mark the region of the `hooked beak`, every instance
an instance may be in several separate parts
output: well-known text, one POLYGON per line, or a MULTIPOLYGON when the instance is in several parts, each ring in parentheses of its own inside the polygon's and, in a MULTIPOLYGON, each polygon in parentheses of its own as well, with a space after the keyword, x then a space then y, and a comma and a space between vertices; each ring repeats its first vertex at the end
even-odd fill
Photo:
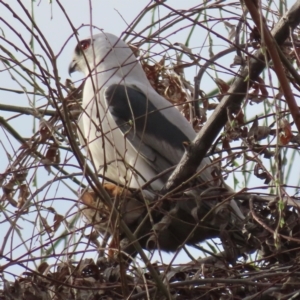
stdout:
POLYGON ((70 64, 69 67, 68 72, 69 70, 69 72, 70 77, 72 73, 76 71, 77 71, 77 65, 76 61, 73 60, 70 64))

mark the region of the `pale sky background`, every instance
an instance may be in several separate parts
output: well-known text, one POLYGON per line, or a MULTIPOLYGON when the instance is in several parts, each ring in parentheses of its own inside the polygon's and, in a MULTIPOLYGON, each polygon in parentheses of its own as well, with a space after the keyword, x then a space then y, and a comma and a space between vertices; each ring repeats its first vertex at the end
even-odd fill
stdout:
MULTIPOLYGON (((83 39, 90 35, 90 26, 91 22, 97 27, 119 36, 149 2, 142 0, 82 1, 67 0, 61 1, 75 29, 85 25, 80 31, 79 39, 83 39)), ((33 7, 35 20, 46 39, 55 53, 60 52, 63 46, 73 33, 68 21, 54 0, 51 6, 48 1, 43 0, 34 2, 33 7)), ((25 249, 39 247, 38 237, 31 239, 36 232, 35 228, 36 224, 31 224, 28 220, 34 220, 36 215, 33 211, 18 221, 20 236, 13 230, 7 241, 7 246, 4 251, 5 255, 14 247, 12 258, 17 259, 28 251, 25 249)), ((43 194, 46 200, 45 205, 53 206, 59 214, 69 214, 76 198, 63 184, 55 184, 43 194), (52 198, 59 198, 63 200, 50 202, 52 198), (73 202, 67 199, 72 198, 73 202)), ((63 83, 68 77, 68 67, 72 57, 73 51, 77 43, 76 39, 72 37, 65 46, 58 59, 59 72, 63 83)), ((0 147, 0 154, 2 158, 0 162, 0 173, 4 171, 9 163, 4 148, 12 155, 20 146, 13 138, 5 136, 4 131, 0 130, 0 138, 5 147, 0 147)), ((32 100, 31 96, 20 95, 13 93, 8 93, 0 90, 0 103, 18 106, 28 106, 32 100)), ((32 133, 33 117, 24 116, 14 119, 9 122, 22 136, 30 137, 32 133)), ((30 42, 30 35, 5 7, 1 4, 2 17, 20 33, 26 42, 30 42)), ((9 76, 8 72, 3 72, 4 66, 0 64, 0 88, 21 90, 20 85, 9 76)), ((18 37, 9 30, 5 24, 0 23, 0 27, 6 38, 23 49, 23 46, 18 37)), ((167 3, 174 8, 189 8, 200 4, 197 0, 180 1, 172 0, 167 3)), ((30 25, 26 16, 16 1, 6 1, 16 14, 21 17, 28 26, 30 25)), ((38 171, 38 188, 51 179, 42 166, 38 171)), ((181 32, 169 38, 172 43, 178 42, 185 43, 188 31, 181 32)), ((1 223, 0 240, 0 245, 10 226, 9 222, 5 221, 1 223)), ((152 14, 148 14, 140 24, 138 28, 142 29, 151 23, 152 14)), ((8 269, 16 275, 26 270, 18 265, 8 269)), ((185 255, 180 254, 175 262, 190 261, 185 255)), ((168 263, 174 255, 164 253, 163 262, 168 263)), ((24 6, 31 12, 31 1, 22 1, 24 6)), ((1 112, 1 116, 8 118, 16 113, 1 112)), ((170 12, 161 7, 157 14, 164 15, 170 12)), ((35 42, 35 54, 43 53, 35 42)), ((83 76, 75 74, 72 78, 75 82, 83 76)), ((97 257, 96 251, 88 253, 88 257, 97 257)), ((14 214, 15 208, 7 207, 10 214, 14 214)), ((37 97, 37 107, 44 102, 37 97)), ((200 255, 199 251, 193 252, 196 258, 200 255)), ((21 54, 12 50, 13 54, 17 57, 21 54)), ((0 214, 0 221, 6 220, 4 216, 0 214)), ((33 253, 34 256, 39 256, 39 251, 33 253)), ((156 254, 154 260, 161 260, 156 254)), ((52 214, 49 218, 52 225, 52 214)), ((32 66, 32 62, 28 62, 28 66, 32 66)), ((1 264, 8 263, 3 260, 1 264)), ((45 215, 46 218, 48 213, 44 211, 45 215)), ((72 238, 68 243, 72 244, 72 238)), ((11 278, 7 274, 5 278, 11 278)), ((25 87, 27 86, 19 79, 25 87)), ((27 87, 29 91, 33 88, 27 87)), ((30 185, 32 190, 36 189, 30 185)), ((32 264, 27 265, 34 268, 32 264)), ((74 238, 78 238, 78 233, 74 238)))
MULTIPOLYGON (((90 24, 119 36, 149 2, 142 0, 113 0, 109 1, 97 0, 93 1, 81 0, 63 0, 62 3, 74 27, 78 28, 82 25, 87 25, 80 32, 79 40, 90 35, 90 24)), ((34 13, 36 22, 55 53, 59 53, 63 46, 73 33, 68 21, 54 0, 52 6, 48 1, 42 0, 34 2, 34 13)), ((49 206, 53 205, 58 212, 64 214, 75 204, 71 201, 65 200, 51 202, 51 198, 66 198, 77 199, 74 195, 61 184, 55 183, 51 191, 45 191, 45 198, 49 199, 49 206)), ((63 82, 69 77, 68 68, 74 48, 77 42, 73 36, 65 46, 58 59, 59 72, 63 82)), ((19 143, 4 135, 4 131, 0 129, 0 139, 5 146, 0 148, 0 169, 0 173, 4 171, 8 164, 8 160, 5 149, 9 150, 10 154, 19 149, 19 143), (11 146, 6 144, 9 139, 11 146)), ((19 106, 27 106, 32 100, 31 96, 27 96, 4 92, 0 90, 0 102, 7 104, 19 106)), ((29 137, 32 135, 32 117, 21 117, 13 120, 8 123, 18 129, 21 135, 29 137)), ((30 36, 5 8, 1 3, 0 5, 2 17, 16 29, 29 44, 30 36)), ((13 258, 16 259, 26 251, 17 233, 13 233, 8 240, 5 255, 14 246, 22 245, 14 251, 13 258)), ((3 72, 3 66, 0 61, 0 88, 20 89, 19 85, 11 78, 7 72, 3 72)), ((199 4, 199 0, 188 0, 184 1, 168 0, 167 4, 174 8, 181 9, 190 8, 199 4)), ((206 33, 198 27, 191 42, 190 47, 201 47, 207 37, 206 33)), ((20 222, 22 236, 25 240, 32 236, 34 229, 34 224, 30 229, 26 227, 31 214, 24 216, 24 222, 20 222)), ((5 24, 0 22, 0 29, 11 42, 21 45, 18 37, 9 30, 5 24)), ((179 42, 184 44, 189 30, 183 31, 169 37, 171 43, 179 42)), ((6 1, 17 14, 30 26, 24 13, 20 8, 17 1, 6 1)), ((51 179, 41 167, 38 173, 38 187, 51 179)), ((136 31, 145 27, 151 23, 151 14, 147 15, 139 25, 136 31)), ((8 222, 0 223, 1 229, 0 234, 0 244, 8 229, 8 222)), ((229 36, 221 23, 221 27, 213 28, 225 37, 229 36)), ((214 83, 208 79, 205 83, 206 92, 215 87, 214 83)), ((33 248, 39 246, 38 237, 26 246, 33 248)), ((190 261, 185 255, 180 254, 175 262, 190 261)), ((168 10, 161 7, 156 13, 162 16, 168 14, 168 10)), ((163 254, 163 262, 167 263, 172 259, 173 255, 163 254)), ((22 1, 29 11, 31 10, 31 1, 22 1)), ((75 74, 71 79, 75 82, 83 77, 79 74, 75 74)), ((7 118, 15 114, 0 112, 1 116, 7 118)), ((25 270, 21 267, 12 269, 15 274, 25 270)), ((203 253, 193 250, 193 254, 196 258, 203 253)), ((192 82, 194 73, 186 74, 192 82)), ((88 257, 96 257, 96 252, 88 254, 88 257)), ((224 50, 227 45, 224 41, 220 47, 224 50)), ((39 47, 36 46, 36 54, 41 53, 39 47)), ((233 60, 229 58, 226 63, 231 64, 233 60)), ((42 102, 37 97, 37 106, 42 102)), ((207 49, 203 53, 208 59, 207 49)), ((13 214, 15 207, 8 210, 13 214)), ((61 158, 62 162, 70 153, 61 158)), ((13 52, 17 57, 22 54, 13 52)), ((3 217, 0 212, 0 222, 3 217)), ((154 258, 160 260, 159 255, 154 258)), ((6 263, 0 261, 0 265, 6 263)), ((237 14, 241 13, 237 9, 237 14)), ((34 256, 38 256, 38 251, 34 256)), ((174 31, 173 27, 170 32, 174 31)), ((199 50, 195 49, 195 53, 199 50)))

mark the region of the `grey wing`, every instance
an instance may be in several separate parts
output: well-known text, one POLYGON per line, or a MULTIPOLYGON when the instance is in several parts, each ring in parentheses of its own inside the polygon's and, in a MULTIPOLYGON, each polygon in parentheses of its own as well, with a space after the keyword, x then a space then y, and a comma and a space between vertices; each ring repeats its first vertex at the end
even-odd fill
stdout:
POLYGON ((123 85, 119 85, 115 84, 108 87, 105 93, 108 108, 117 125, 136 150, 139 155, 158 173, 159 173, 170 167, 175 166, 179 161, 184 152, 183 143, 190 140, 180 129, 169 121, 162 112, 157 109, 142 92, 134 88, 123 85))
MULTIPOLYGON (((168 117, 153 104, 141 91, 134 88, 122 85, 111 85, 106 92, 106 99, 110 112, 116 123, 132 144, 138 153, 149 163, 151 167, 159 173, 172 166, 178 164, 184 152, 183 143, 191 140, 186 133, 173 123, 169 121, 168 117)), ((200 175, 201 180, 209 184, 213 181, 210 168, 206 168, 200 175)), ((230 200, 230 205, 234 212, 242 219, 245 218, 234 200, 230 200)), ((200 169, 210 164, 210 160, 206 157, 200 165, 200 169)), ((178 120, 178 125, 183 123, 179 118, 184 116, 179 115, 178 120)), ((225 185, 224 190, 233 191, 225 185)), ((169 172, 164 179, 167 180, 170 174, 169 172)), ((174 117, 179 114, 173 114, 174 117)))

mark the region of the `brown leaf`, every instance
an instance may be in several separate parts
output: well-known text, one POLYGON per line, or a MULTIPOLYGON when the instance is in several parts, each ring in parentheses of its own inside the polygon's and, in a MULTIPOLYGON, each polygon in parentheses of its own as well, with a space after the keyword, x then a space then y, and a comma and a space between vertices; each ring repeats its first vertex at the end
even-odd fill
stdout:
POLYGON ((214 80, 218 86, 218 87, 220 91, 220 92, 222 95, 227 93, 230 87, 228 84, 221 79, 219 78, 215 78, 214 80))
POLYGON ((95 193, 92 191, 84 191, 81 196, 80 199, 82 202, 88 206, 93 206, 96 200, 95 193))
POLYGON ((19 184, 23 182, 26 178, 28 174, 28 172, 26 169, 25 171, 15 172, 13 175, 12 180, 14 183, 15 184, 19 184))
POLYGON ((259 89, 261 93, 261 97, 263 98, 267 98, 269 94, 267 88, 266 90, 266 85, 264 81, 261 77, 258 77, 257 81, 259 82, 259 89))
POLYGON ((249 138, 253 137, 255 141, 259 141, 264 139, 268 137, 272 129, 266 126, 258 126, 258 121, 257 116, 255 120, 254 120, 252 125, 249 131, 248 136, 249 138))
POLYGON ((132 44, 128 44, 129 47, 132 51, 135 56, 135 57, 139 57, 140 55, 140 50, 136 45, 132 44))
POLYGON ((27 142, 21 145, 19 149, 21 150, 22 149, 30 149, 32 146, 32 142, 33 141, 29 140, 27 142))
POLYGON ((222 141, 222 148, 229 154, 227 155, 231 155, 232 153, 230 144, 228 139, 227 138, 223 138, 222 141))
POLYGON ((271 132, 271 129, 269 127, 265 126, 259 126, 253 130, 253 135, 255 140, 258 141, 262 140, 268 137, 271 132))
POLYGON ((292 136, 290 142, 295 143, 299 145, 300 145, 300 136, 299 132, 296 136, 292 136))
POLYGON ((208 103, 207 108, 207 110, 213 110, 219 105, 216 103, 208 103))
POLYGON ((280 99, 282 98, 283 94, 283 93, 280 89, 279 92, 275 95, 275 99, 281 100, 280 99))
POLYGON ((193 56, 192 50, 183 44, 178 42, 174 43, 174 46, 178 46, 185 52, 187 53, 185 54, 192 54, 193 56))
POLYGON ((17 207, 17 200, 16 202, 13 198, 14 188, 14 183, 10 181, 10 182, 2 186, 3 192, 4 193, 2 201, 6 200, 12 205, 15 207, 17 207))
POLYGON ((53 231, 50 225, 48 224, 47 219, 41 216, 40 217, 41 221, 44 228, 46 232, 50 234, 50 233, 54 232, 53 231))
POLYGON ((90 234, 86 235, 83 236, 89 240, 89 242, 90 242, 96 246, 98 248, 102 247, 101 246, 101 245, 98 239, 99 239, 99 233, 95 230, 93 230, 90 234))
POLYGON ((52 163, 57 164, 60 162, 60 153, 57 144, 53 144, 49 146, 46 153, 45 158, 52 163))
POLYGON ((68 90, 68 95, 62 100, 68 103, 69 106, 69 103, 77 103, 79 99, 80 100, 81 100, 83 96, 82 97, 83 91, 83 85, 82 83, 79 87, 75 87, 73 83, 70 79, 66 79, 65 84, 68 90))
POLYGON ((109 223, 111 213, 109 207, 105 205, 103 201, 98 197, 96 195, 93 191, 85 191, 81 194, 80 198, 81 202, 86 205, 84 206, 81 211, 85 218, 87 224, 90 224, 94 226, 96 230, 97 230, 101 233, 105 233, 108 231, 113 231, 109 223))
POLYGON ((264 159, 265 158, 269 159, 274 156, 275 152, 273 151, 268 150, 267 148, 259 145, 252 145, 251 149, 252 151, 257 153, 261 155, 264 155, 264 159))
POLYGON ((248 95, 248 99, 251 100, 250 104, 255 103, 259 103, 263 101, 267 98, 269 94, 266 88, 266 85, 264 81, 261 77, 259 77, 256 82, 253 83, 251 88, 252 88, 248 95))
POLYGON ((246 153, 245 152, 244 156, 247 161, 257 162, 257 161, 254 157, 250 156, 246 153))
POLYGON ((242 65, 243 61, 243 59, 239 56, 235 55, 233 62, 230 66, 231 68, 235 66, 239 66, 242 65))
POLYGON ((18 203, 17 207, 19 208, 23 207, 23 206, 27 199, 30 194, 28 187, 26 184, 22 184, 19 189, 18 203))
POLYGON ((250 101, 251 99, 250 104, 252 104, 252 102, 257 103, 259 103, 263 101, 263 100, 259 95, 259 84, 256 82, 255 81, 252 85, 252 89, 251 90, 248 94, 248 98, 250 101))
POLYGON ((54 214, 56 214, 56 209, 55 211, 54 207, 46 207, 46 209, 50 212, 54 214))
POLYGON ((53 231, 56 232, 60 225, 63 221, 65 218, 65 217, 59 214, 55 214, 54 216, 54 220, 53 231))
MULTIPOLYGON (((86 191, 81 194, 80 200, 87 206, 82 208, 82 213, 85 217, 88 224, 92 224, 96 230, 103 234, 108 232, 111 234, 116 232, 116 227, 118 220, 112 218, 111 211, 107 205, 92 191, 86 191)), ((130 191, 110 183, 107 183, 103 185, 109 195, 109 196, 113 198, 114 204, 118 209, 123 220, 127 225, 131 224, 137 220, 145 210, 145 204, 130 196, 132 195, 130 191)))
POLYGON ((260 42, 261 37, 260 34, 260 33, 257 27, 255 26, 254 26, 250 34, 250 40, 254 40, 255 41, 260 42))
POLYGON ((282 145, 287 145, 291 140, 293 136, 291 126, 289 122, 284 118, 281 118, 279 122, 279 126, 281 130, 279 133, 279 144, 282 145))
POLYGON ((145 206, 139 201, 132 197, 131 198, 132 193, 128 190, 115 185, 110 183, 106 183, 105 182, 104 187, 111 197, 113 197, 115 200, 120 201, 121 205, 120 206, 120 210, 123 220, 126 224, 132 224, 142 213, 145 209, 145 206))
POLYGON ((244 114, 242 110, 238 110, 240 111, 236 114, 235 119, 239 125, 244 125, 244 114))
POLYGON ((130 197, 132 195, 130 191, 128 190, 111 183, 106 183, 103 185, 105 189, 111 197, 121 196, 130 197))
POLYGON ((51 171, 51 166, 52 162, 48 159, 44 158, 46 159, 41 159, 41 161, 40 161, 43 166, 44 166, 46 170, 46 172, 47 170, 49 175, 51 171))
POLYGON ((257 96, 255 97, 250 98, 249 96, 250 101, 251 100, 250 104, 256 103, 257 104, 258 104, 264 101, 266 99, 264 97, 260 96, 257 96))
MULTIPOLYGON (((67 106, 68 111, 70 119, 74 121, 77 121, 82 111, 82 107, 81 107, 80 103, 76 102, 70 102, 67 106)), ((74 123, 70 123, 72 124, 70 125, 74 127, 75 125, 74 123)), ((76 133, 76 130, 75 131, 76 133)))
POLYGON ((37 271, 41 274, 45 273, 44 272, 49 266, 47 262, 43 262, 38 266, 37 271))
POLYGON ((260 166, 261 165, 257 163, 254 168, 254 175, 258 178, 266 181, 264 181, 265 184, 269 184, 272 179, 270 175, 260 166))
POLYGON ((52 135, 51 132, 48 127, 46 123, 46 121, 42 120, 41 120, 39 124, 39 131, 40 137, 39 142, 42 143, 46 142, 52 135))
POLYGON ((99 274, 99 269, 95 263, 92 259, 83 259, 85 260, 81 260, 78 266, 78 273, 86 278, 87 277, 94 277, 95 279, 99 279, 100 273, 99 274))
POLYGON ((176 54, 176 63, 173 68, 174 72, 179 75, 182 76, 184 73, 184 66, 187 64, 183 64, 182 60, 180 55, 176 54))
POLYGON ((3 192, 5 196, 6 194, 6 196, 10 194, 14 191, 14 183, 10 182, 9 183, 2 186, 3 192))

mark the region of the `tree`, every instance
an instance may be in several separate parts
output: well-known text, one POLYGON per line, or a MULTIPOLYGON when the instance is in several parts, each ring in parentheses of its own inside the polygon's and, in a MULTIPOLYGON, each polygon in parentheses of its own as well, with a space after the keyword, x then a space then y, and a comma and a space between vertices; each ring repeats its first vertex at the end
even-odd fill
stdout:
MULTIPOLYGON (((133 191, 119 192, 115 185, 102 186, 90 163, 86 163, 77 138, 77 118, 82 113, 80 104, 83 82, 61 81, 59 59, 65 45, 55 52, 42 29, 20 0, 15 8, 0 0, 0 5, 7 15, 1 18, 2 28, 0 52, 4 78, 18 84, 20 88, 0 86, 4 98, 9 99, 16 94, 28 99, 28 105, 0 104, 0 109, 12 113, 0 119, 3 134, 2 151, 7 158, 7 167, 1 175, 3 193, 1 216, 4 231, 1 249, 3 284, 2 298, 71 298, 74 290, 81 299, 101 299, 106 296, 115 299, 171 298, 182 299, 213 299, 297 297, 297 252, 299 240, 297 154, 300 124, 297 100, 300 81, 297 69, 299 63, 297 30, 300 5, 299 0, 287 11, 287 3, 258 3, 246 0, 243 5, 225 2, 206 3, 183 10, 175 9, 166 2, 155 1, 146 6, 137 18, 125 29, 122 38, 134 49, 153 87, 179 109, 193 125, 198 134, 194 142, 186 146, 186 153, 154 203, 144 203, 145 213, 152 227, 146 233, 157 235, 183 217, 176 203, 188 203, 185 192, 189 187, 186 183, 195 173, 204 156, 211 156, 217 175, 221 173, 234 190, 216 198, 213 190, 203 190, 198 204, 186 215, 182 227, 191 218, 191 236, 204 233, 206 242, 196 246, 198 258, 181 242, 173 258, 183 249, 192 260, 175 266, 172 260, 168 265, 151 263, 152 254, 145 255, 146 244, 132 234, 139 228, 129 226, 124 217, 129 201, 139 201, 140 195, 133 191), (246 219, 239 222, 221 206, 232 198, 236 199, 246 219), (121 238, 125 237, 138 253, 140 258, 125 262, 121 238), (40 121, 38 130, 33 124, 33 134, 29 139, 22 127, 26 114, 40 121), (171 44, 169 40, 176 32, 186 32, 186 40, 171 44), (218 241, 210 231, 197 231, 200 223, 218 229, 218 241), (100 238, 93 231, 100 222, 108 233, 100 238), (151 14, 152 22, 145 27, 140 24, 151 14), (82 223, 81 212, 86 216, 90 223, 82 223), (110 203, 112 199, 120 201, 113 209, 110 203), (9 275, 18 276, 27 271, 13 282, 9 275), (95 254, 99 252, 102 258, 96 262, 95 254), (26 41, 25 36, 30 36, 30 45, 26 41), (95 210, 95 203, 103 205, 95 210)), ((71 26, 70 36, 74 41, 80 28, 75 28, 62 4, 58 0, 56 4, 71 26)), ((163 258, 164 254, 155 244, 156 252, 163 258)), ((99 30, 90 24, 89 29, 99 30)))

